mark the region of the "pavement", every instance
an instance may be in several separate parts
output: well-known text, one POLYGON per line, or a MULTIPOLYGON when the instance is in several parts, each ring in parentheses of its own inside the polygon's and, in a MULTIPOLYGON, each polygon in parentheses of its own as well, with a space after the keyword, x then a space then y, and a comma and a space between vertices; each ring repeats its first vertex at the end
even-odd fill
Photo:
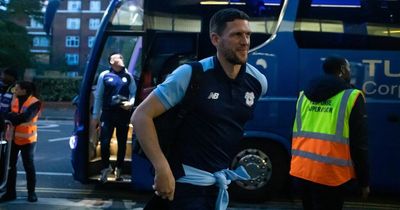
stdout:
POLYGON ((41 120, 73 120, 74 118, 74 113, 76 108, 77 107, 71 103, 73 102, 45 102, 47 101, 43 102, 43 108, 41 116, 38 118, 41 120))

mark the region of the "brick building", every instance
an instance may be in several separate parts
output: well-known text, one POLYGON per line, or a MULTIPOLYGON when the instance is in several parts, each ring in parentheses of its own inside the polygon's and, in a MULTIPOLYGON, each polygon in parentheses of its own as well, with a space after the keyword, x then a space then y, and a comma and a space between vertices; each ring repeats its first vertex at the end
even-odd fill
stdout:
POLYGON ((95 36, 105 10, 109 4, 109 0, 61 0, 59 7, 54 19, 50 35, 51 35, 51 43, 50 64, 53 66, 66 66, 69 72, 70 76, 82 75, 90 50, 93 45, 95 36))

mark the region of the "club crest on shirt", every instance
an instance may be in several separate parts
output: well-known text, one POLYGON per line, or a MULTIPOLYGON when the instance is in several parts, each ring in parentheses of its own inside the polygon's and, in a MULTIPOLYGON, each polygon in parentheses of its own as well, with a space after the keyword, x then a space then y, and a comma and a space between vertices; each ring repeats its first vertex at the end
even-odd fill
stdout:
POLYGON ((253 92, 246 92, 244 97, 246 101, 246 105, 250 107, 251 106, 255 103, 254 102, 255 96, 253 92))
POLYGON ((113 80, 113 78, 108 78, 108 82, 112 82, 113 80))
POLYGON ((125 84, 127 82, 127 78, 125 77, 123 77, 122 80, 125 84))

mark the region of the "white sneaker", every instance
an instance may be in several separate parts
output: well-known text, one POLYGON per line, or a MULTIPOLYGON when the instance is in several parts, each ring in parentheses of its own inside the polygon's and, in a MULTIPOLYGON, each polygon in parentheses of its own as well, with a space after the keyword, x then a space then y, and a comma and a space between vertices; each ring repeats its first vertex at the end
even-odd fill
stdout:
POLYGON ((116 167, 114 171, 115 179, 117 181, 122 181, 121 173, 122 169, 121 169, 117 167, 116 167))
POLYGON ((112 169, 110 165, 109 167, 102 170, 101 173, 100 182, 104 183, 107 182, 108 178, 107 180, 109 174, 112 172, 112 169))

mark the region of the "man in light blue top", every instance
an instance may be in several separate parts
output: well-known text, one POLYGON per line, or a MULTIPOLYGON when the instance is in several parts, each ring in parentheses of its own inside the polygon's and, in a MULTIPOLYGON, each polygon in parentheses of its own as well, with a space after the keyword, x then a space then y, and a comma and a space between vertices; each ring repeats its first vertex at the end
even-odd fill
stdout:
POLYGON ((204 72, 198 82, 199 88, 196 92, 196 97, 191 100, 190 111, 186 114, 180 129, 172 132, 178 132, 177 146, 172 149, 171 154, 167 159, 162 152, 159 145, 153 119, 180 103, 189 87, 188 86, 192 72, 191 65, 183 65, 179 67, 142 102, 135 111, 131 119, 135 127, 136 134, 144 152, 155 168, 154 187, 156 196, 146 205, 145 210, 152 209, 177 209, 181 210, 192 209, 226 209, 228 200, 226 189, 231 180, 242 179, 249 179, 248 175, 243 168, 233 171, 228 169, 234 156, 239 150, 239 146, 245 124, 252 116, 258 98, 267 92, 267 79, 257 69, 246 62, 248 54, 251 34, 248 15, 239 10, 230 8, 221 10, 214 14, 210 21, 210 40, 217 50, 217 55, 200 60, 204 72))
POLYGON ((102 163, 103 167, 101 174, 100 181, 104 183, 107 181, 108 176, 113 170, 110 164, 110 142, 115 127, 118 144, 117 160, 114 172, 116 180, 120 180, 123 166, 126 149, 126 145, 129 126, 129 119, 135 98, 136 90, 135 82, 132 75, 125 68, 122 55, 119 53, 111 53, 109 57, 110 69, 102 72, 99 76, 94 97, 93 117, 92 128, 99 124, 99 117, 101 124, 100 135, 102 163))

